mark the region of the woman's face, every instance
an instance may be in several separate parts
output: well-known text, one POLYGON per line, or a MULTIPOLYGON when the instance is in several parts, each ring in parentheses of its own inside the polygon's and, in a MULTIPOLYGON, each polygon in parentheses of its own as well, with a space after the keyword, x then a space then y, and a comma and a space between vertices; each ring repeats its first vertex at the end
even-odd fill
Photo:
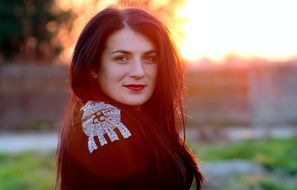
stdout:
POLYGON ((140 106, 149 100, 155 88, 157 73, 157 52, 153 44, 144 36, 135 32, 128 27, 126 27, 116 32, 107 39, 106 48, 103 52, 101 59, 101 63, 98 74, 98 78, 100 86, 104 93, 114 100, 123 104, 134 106, 140 106))

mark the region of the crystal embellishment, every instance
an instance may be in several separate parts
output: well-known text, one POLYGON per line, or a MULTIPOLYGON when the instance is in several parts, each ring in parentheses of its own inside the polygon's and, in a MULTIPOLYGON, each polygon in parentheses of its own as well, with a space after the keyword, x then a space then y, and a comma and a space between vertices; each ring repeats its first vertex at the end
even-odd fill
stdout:
POLYGON ((97 136, 99 140, 100 145, 102 146, 108 143, 104 136, 106 133, 112 142, 119 139, 117 134, 113 131, 117 128, 120 132, 123 137, 127 138, 131 136, 131 134, 127 127, 121 122, 121 117, 119 109, 109 104, 106 104, 103 102, 88 101, 81 109, 83 112, 82 121, 82 125, 83 131, 88 137, 88 148, 90 153, 97 149, 98 147, 94 139, 95 136, 97 136))

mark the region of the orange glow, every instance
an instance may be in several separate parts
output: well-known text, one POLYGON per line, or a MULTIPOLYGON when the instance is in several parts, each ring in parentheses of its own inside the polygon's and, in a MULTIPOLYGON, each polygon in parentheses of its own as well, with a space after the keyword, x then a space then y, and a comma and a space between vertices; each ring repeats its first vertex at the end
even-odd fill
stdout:
MULTIPOLYGON (((192 62, 196 62, 204 58, 220 62, 230 56, 238 56, 242 58, 251 58, 258 57, 270 60, 283 60, 292 58, 297 56, 297 23, 296 25, 297 12, 295 8, 297 4, 296 0, 218 0, 185 0, 174 4, 169 0, 151 0, 149 3, 149 9, 157 10, 163 7, 170 9, 170 14, 160 12, 159 18, 164 21, 171 31, 179 49, 185 60, 192 62)), ((64 50, 60 56, 60 60, 68 63, 73 51, 73 49, 80 32, 90 18, 98 11, 110 5, 118 4, 119 0, 56 0, 57 7, 62 10, 71 10, 78 16, 74 19, 71 27, 67 26, 60 27, 57 34, 57 38, 61 41, 64 46, 64 50)), ((127 1, 127 5, 139 4, 140 6, 142 1, 127 1)), ((54 30, 55 26, 52 22, 47 28, 54 30)))
POLYGON ((187 19, 186 23, 182 26, 184 31, 184 39, 177 42, 180 48, 183 56, 190 61, 194 61, 205 57, 217 60, 221 60, 229 55, 237 55, 245 58, 260 57, 272 60, 289 58, 297 55, 297 23, 296 25, 297 12, 295 9, 297 6, 297 2, 293 0, 248 0, 250 1, 242 0, 204 0, 186 0, 185 5, 178 10, 177 16, 187 19))
POLYGON ((62 53, 60 54, 59 59, 64 63, 69 63, 71 57, 73 52, 74 47, 79 35, 83 28, 92 16, 99 11, 104 8, 108 6, 112 5, 116 3, 116 0, 102 0, 98 1, 94 0, 56 0, 56 4, 59 10, 60 9, 66 11, 72 9, 73 12, 78 16, 72 21, 72 25, 70 30, 69 31, 69 26, 64 26, 60 27, 59 32, 58 30, 57 38, 59 38, 62 44, 64 49, 62 53))
MULTIPOLYGON (((175 21, 174 15, 168 13, 163 9, 169 9, 171 13, 176 12, 176 8, 182 3, 176 2, 172 2, 169 0, 152 0, 148 1, 144 0, 127 0, 123 1, 117 0, 63 0, 56 0, 56 9, 58 9, 54 11, 60 10, 65 11, 71 10, 77 16, 70 24, 71 26, 66 25, 70 23, 68 23, 63 26, 59 27, 56 39, 53 40, 60 40, 63 46, 63 50, 58 59, 64 63, 69 63, 70 59, 72 55, 75 44, 80 33, 85 25, 93 15, 94 15, 99 11, 109 6, 114 5, 118 5, 119 3, 124 6, 135 6, 145 8, 150 7, 147 9, 152 9, 152 11, 161 9, 164 11, 158 15, 160 19, 166 23, 168 27, 174 30, 174 33, 178 33, 180 29, 180 24, 175 21)), ((51 29, 54 27, 49 24, 49 28, 51 29)), ((180 36, 175 35, 177 39, 180 39, 180 36)))

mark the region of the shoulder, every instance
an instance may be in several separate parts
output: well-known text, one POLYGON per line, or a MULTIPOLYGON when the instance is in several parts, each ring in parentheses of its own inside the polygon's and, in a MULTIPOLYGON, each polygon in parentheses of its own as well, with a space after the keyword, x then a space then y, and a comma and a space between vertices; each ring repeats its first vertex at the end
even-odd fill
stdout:
POLYGON ((93 101, 89 101, 80 108, 82 112, 80 129, 78 128, 72 136, 69 148, 73 159, 82 167, 93 173, 97 176, 104 176, 104 178, 116 178, 122 176, 132 175, 144 171, 149 163, 149 158, 145 143, 140 131, 135 122, 131 122, 131 120, 123 118, 124 114, 121 109, 113 105, 103 102, 93 101), (142 159, 142 163, 138 161, 142 159))
POLYGON ((112 143, 120 138, 116 132, 117 129, 120 135, 125 139, 131 137, 131 133, 129 129, 122 123, 121 118, 121 113, 120 109, 110 104, 102 102, 89 101, 80 109, 83 111, 82 120, 82 127, 83 131, 88 137, 88 148, 91 153, 98 148, 94 140, 95 137, 97 137, 101 146, 108 144, 108 143, 105 137, 109 138, 112 143))

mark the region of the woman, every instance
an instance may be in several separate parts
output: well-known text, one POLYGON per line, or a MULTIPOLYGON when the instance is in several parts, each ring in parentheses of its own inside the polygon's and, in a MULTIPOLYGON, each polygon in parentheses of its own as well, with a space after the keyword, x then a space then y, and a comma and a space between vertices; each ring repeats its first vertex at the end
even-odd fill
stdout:
POLYGON ((72 100, 72 110, 66 124, 62 127, 57 155, 58 169, 57 185, 63 190, 68 189, 177 189, 190 189, 194 177, 196 182, 196 188, 201 189, 202 175, 198 167, 197 162, 185 143, 180 137, 180 131, 184 129, 184 123, 182 103, 183 69, 181 61, 165 26, 154 17, 142 10, 133 8, 119 10, 114 8, 107 8, 93 17, 82 31, 75 48, 70 70, 70 80, 73 93, 72 100))

